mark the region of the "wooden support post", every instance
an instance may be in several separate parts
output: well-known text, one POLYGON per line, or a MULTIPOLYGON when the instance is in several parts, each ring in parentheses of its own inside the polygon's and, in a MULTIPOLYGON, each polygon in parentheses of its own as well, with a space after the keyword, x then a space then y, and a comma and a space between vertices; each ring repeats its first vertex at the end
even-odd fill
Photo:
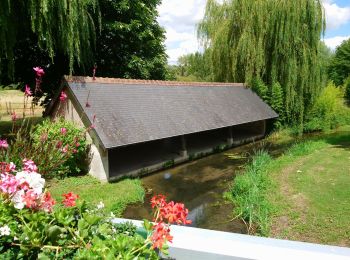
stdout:
POLYGON ((227 144, 230 146, 234 145, 233 144, 233 140, 232 127, 230 127, 232 126, 228 127, 228 133, 227 144))
POLYGON ((182 135, 181 138, 181 145, 180 156, 185 157, 187 157, 188 153, 187 152, 186 140, 184 135, 182 135))

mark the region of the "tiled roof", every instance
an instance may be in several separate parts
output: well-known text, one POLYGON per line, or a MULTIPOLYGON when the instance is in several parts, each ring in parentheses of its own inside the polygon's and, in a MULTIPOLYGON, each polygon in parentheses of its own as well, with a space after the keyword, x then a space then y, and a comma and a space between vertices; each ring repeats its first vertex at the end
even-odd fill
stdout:
POLYGON ((114 84, 119 84, 132 85, 139 84, 137 85, 168 86, 212 86, 210 87, 219 86, 224 86, 241 87, 245 85, 242 83, 233 83, 211 82, 190 82, 172 81, 150 80, 129 79, 119 78, 113 78, 95 77, 95 79, 91 77, 71 76, 66 76, 65 78, 67 82, 93 83, 114 84))
POLYGON ((122 80, 123 79, 79 78, 67 78, 69 88, 91 121, 93 116, 96 115, 95 129, 105 148, 111 148, 193 133, 277 117, 276 113, 253 92, 242 84, 222 83, 187 83, 156 81, 122 80))

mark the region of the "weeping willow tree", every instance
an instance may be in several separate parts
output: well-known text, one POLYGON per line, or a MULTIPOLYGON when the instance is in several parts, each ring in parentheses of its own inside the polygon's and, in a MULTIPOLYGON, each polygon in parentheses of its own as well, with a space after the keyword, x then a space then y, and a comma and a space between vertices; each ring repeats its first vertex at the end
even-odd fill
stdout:
POLYGON ((208 0, 205 15, 198 28, 199 37, 206 48, 210 48, 212 53, 211 59, 214 76, 216 81, 231 81, 251 83, 254 78, 258 78, 271 87, 274 83, 278 83, 282 86, 286 121, 290 123, 298 123, 302 125, 305 112, 315 99, 321 89, 321 63, 319 59, 319 50, 320 38, 324 31, 325 25, 324 11, 320 0, 297 0, 293 1, 281 0, 227 0, 220 3, 214 0, 208 0))
POLYGON ((82 63, 91 57, 92 52, 91 48, 95 38, 95 26, 93 20, 92 15, 97 9, 97 0, 28 0, 24 1, 12 0, 0 0, 0 66, 5 66, 9 75, 13 77, 14 71, 14 63, 15 55, 14 50, 17 40, 24 34, 29 32, 35 35, 39 47, 47 52, 52 59, 57 51, 59 51, 68 57, 70 69, 72 70, 74 62, 82 63))

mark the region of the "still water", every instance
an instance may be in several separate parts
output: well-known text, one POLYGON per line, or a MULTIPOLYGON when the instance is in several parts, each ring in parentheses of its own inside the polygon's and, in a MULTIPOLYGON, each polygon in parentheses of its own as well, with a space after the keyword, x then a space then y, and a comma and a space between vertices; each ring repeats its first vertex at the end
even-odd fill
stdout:
POLYGON ((177 202, 183 202, 189 210, 189 218, 193 222, 192 226, 208 229, 240 233, 246 233, 247 231, 243 222, 237 219, 233 220, 232 209, 232 204, 228 202, 223 198, 223 194, 227 191, 235 175, 247 161, 251 154, 260 147, 264 147, 269 146, 270 152, 272 146, 263 141, 257 143, 241 146, 194 161, 177 166, 167 170, 158 172, 141 179, 146 191, 145 203, 141 204, 129 206, 124 213, 124 218, 137 219, 152 219, 149 202, 153 194, 163 194, 167 196, 168 200, 173 200, 177 202))

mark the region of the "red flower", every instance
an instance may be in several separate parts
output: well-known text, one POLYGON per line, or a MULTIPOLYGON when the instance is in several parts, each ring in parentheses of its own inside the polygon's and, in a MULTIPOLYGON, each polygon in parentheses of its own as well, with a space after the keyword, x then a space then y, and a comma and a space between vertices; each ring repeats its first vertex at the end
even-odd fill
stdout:
POLYGON ((57 147, 58 149, 62 147, 63 143, 62 141, 58 141, 56 145, 56 149, 57 147))
POLYGON ((37 206, 37 202, 36 201, 38 198, 37 194, 34 191, 30 190, 26 192, 23 196, 23 201, 25 204, 27 208, 35 208, 37 206))
POLYGON ((164 195, 156 195, 151 198, 151 206, 152 208, 159 207, 164 207, 166 204, 166 199, 164 195))
POLYGON ((72 207, 76 206, 76 201, 79 197, 78 195, 71 192, 70 192, 66 194, 61 195, 65 198, 62 202, 63 203, 65 207, 72 207))
POLYGON ((42 197, 41 205, 40 208, 47 212, 51 212, 53 208, 53 207, 56 203, 56 201, 52 198, 50 193, 49 192, 45 192, 42 197))
POLYGON ((60 95, 60 98, 59 98, 61 102, 64 102, 67 98, 67 96, 65 92, 63 90, 60 95))
POLYGON ((152 243, 152 247, 155 248, 162 249, 164 243, 168 242, 172 242, 173 237, 170 234, 170 227, 162 222, 160 222, 153 226, 153 229, 154 231, 151 237, 152 243))

